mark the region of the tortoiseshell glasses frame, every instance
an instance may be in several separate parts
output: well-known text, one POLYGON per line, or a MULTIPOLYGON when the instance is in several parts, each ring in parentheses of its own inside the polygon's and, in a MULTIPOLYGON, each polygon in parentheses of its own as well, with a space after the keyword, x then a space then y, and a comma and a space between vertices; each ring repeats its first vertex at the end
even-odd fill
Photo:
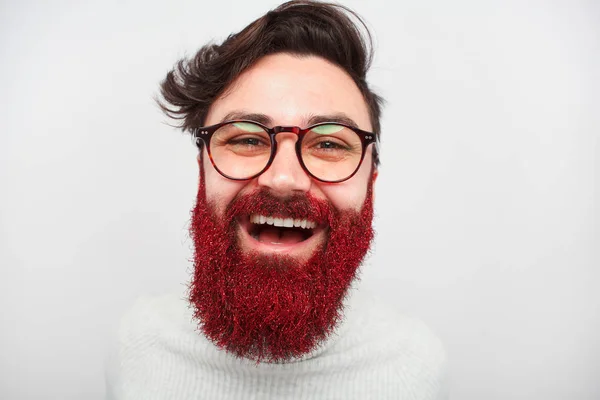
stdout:
POLYGON ((276 134, 284 132, 290 132, 298 136, 295 146, 296 154, 299 162, 304 171, 310 176, 318 181, 330 183, 339 183, 347 180, 354 176, 361 166, 365 156, 368 146, 373 143, 376 149, 378 145, 378 136, 374 133, 362 130, 354 126, 338 122, 321 122, 310 126, 306 128, 301 128, 297 126, 275 126, 270 128, 258 122, 250 120, 229 120, 214 125, 196 128, 190 131, 199 150, 202 150, 202 143, 206 146, 209 158, 214 168, 223 176, 229 179, 238 181, 249 180, 257 177, 266 171, 271 165, 277 152, 277 145, 276 134), (217 164, 214 159, 211 149, 211 142, 214 134, 222 127, 237 123, 241 123, 252 124, 261 128, 269 135, 270 145, 270 153, 268 161, 262 169, 246 177, 238 177, 232 176, 224 172, 217 164), (338 179, 324 179, 313 174, 306 165, 302 154, 302 143, 307 133, 312 131, 319 127, 329 126, 330 125, 337 126, 349 129, 357 135, 362 145, 360 159, 355 167, 348 175, 338 179))

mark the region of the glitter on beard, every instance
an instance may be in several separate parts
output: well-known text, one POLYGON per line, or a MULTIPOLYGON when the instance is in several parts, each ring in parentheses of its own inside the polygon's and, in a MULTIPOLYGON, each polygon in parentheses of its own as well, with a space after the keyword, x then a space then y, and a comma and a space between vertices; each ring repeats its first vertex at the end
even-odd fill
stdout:
POLYGON ((342 318, 344 299, 371 244, 374 234, 372 227, 373 212, 372 199, 372 179, 368 185, 367 195, 361 211, 335 209, 329 202, 304 194, 284 199, 275 197, 266 189, 236 197, 229 205, 223 217, 219 218, 211 204, 207 204, 202 170, 196 205, 193 210, 190 231, 195 246, 194 259, 195 272, 189 288, 189 296, 200 331, 217 346, 237 356, 260 362, 285 362, 305 355, 316 349, 331 334, 342 318), (292 218, 308 219, 327 227, 327 236, 305 263, 286 255, 273 255, 242 251, 237 242, 239 225, 236 218, 247 218, 250 214, 273 215, 287 215, 292 218))

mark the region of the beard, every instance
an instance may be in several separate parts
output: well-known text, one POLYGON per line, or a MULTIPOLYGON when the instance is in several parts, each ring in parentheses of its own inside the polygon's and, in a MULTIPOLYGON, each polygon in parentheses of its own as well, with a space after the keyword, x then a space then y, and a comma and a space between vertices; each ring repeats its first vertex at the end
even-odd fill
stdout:
POLYGON ((373 229, 372 180, 368 183, 367 195, 360 211, 335 209, 330 202, 305 194, 284 198, 276 197, 265 189, 238 196, 228 205, 222 217, 217 216, 214 204, 207 203, 202 175, 196 204, 193 210, 190 231, 194 244, 194 274, 189 289, 189 297, 200 331, 218 347, 236 356, 260 362, 284 362, 306 355, 319 347, 330 335, 343 317, 343 303, 349 289, 357 276, 361 264, 370 247, 374 234, 373 229), (307 219, 325 227, 326 235, 308 259, 303 261, 288 255, 242 251, 238 238, 242 228, 239 223, 240 218, 248 218, 251 214, 270 215, 307 219))

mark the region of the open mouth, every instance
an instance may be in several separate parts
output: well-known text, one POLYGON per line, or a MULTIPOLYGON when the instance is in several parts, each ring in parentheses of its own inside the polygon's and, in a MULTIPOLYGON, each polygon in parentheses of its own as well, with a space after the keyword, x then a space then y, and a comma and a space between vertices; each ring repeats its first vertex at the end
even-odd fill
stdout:
POLYGON ((291 245, 303 242, 307 240, 313 236, 318 225, 313 221, 306 219, 299 219, 275 217, 256 214, 252 214, 249 218, 247 229, 250 236, 255 240, 261 243, 268 244, 274 244, 291 245))

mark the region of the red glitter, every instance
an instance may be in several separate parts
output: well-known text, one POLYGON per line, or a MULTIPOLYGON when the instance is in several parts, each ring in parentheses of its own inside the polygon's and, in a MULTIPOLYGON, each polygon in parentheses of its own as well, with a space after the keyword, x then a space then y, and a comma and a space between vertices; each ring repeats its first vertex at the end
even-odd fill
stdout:
POLYGON ((189 295, 199 327, 205 336, 218 346, 235 355, 261 362, 280 362, 303 356, 314 350, 330 335, 342 316, 343 299, 356 276, 360 265, 369 249, 373 236, 372 180, 369 184, 366 199, 360 212, 352 210, 337 210, 328 202, 305 194, 283 199, 274 196, 267 190, 261 190, 235 198, 228 207, 223 218, 218 218, 206 198, 202 176, 196 204, 192 212, 191 233, 195 247, 194 261, 195 269, 189 295), (270 255, 242 252, 237 242, 238 217, 255 214, 307 219, 327 227, 326 239, 305 264, 288 255, 270 255))

